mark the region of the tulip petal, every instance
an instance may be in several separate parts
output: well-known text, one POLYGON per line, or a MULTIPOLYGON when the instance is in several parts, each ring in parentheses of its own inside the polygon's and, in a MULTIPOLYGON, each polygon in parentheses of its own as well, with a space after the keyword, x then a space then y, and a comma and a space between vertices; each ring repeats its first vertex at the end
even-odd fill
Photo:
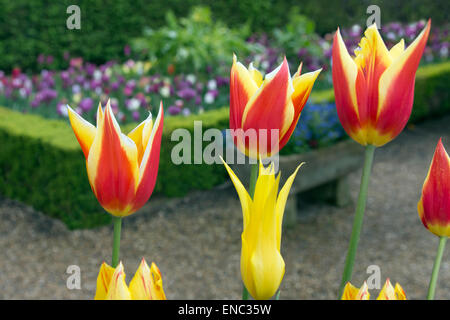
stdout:
MULTIPOLYGON (((315 81, 322 70, 322 68, 313 72, 307 73, 302 75, 294 76, 293 81, 294 92, 291 98, 293 103, 294 109, 294 115, 293 120, 289 128, 280 141, 279 145, 279 149, 283 148, 289 140, 292 134, 295 129, 300 118, 301 113, 308 99, 315 81)), ((301 64, 299 68, 301 68, 301 64)))
POLYGON ((151 293, 154 300, 166 300, 166 297, 163 288, 163 284, 160 270, 159 269, 156 265, 155 263, 152 263, 150 268, 152 279, 151 293))
POLYGON ((281 190, 278 196, 276 204, 276 214, 277 220, 276 218, 277 228, 277 238, 278 250, 280 250, 281 239, 282 231, 282 223, 285 207, 290 190, 297 173, 304 163, 304 162, 299 165, 291 176, 287 180, 281 190))
POLYGON ((89 152, 90 149, 95 137, 97 129, 91 124, 85 120, 79 115, 71 108, 67 106, 69 118, 72 128, 79 143, 84 154, 86 159, 88 158, 89 152))
POLYGON ((396 283, 394 291, 395 291, 396 299, 397 300, 407 300, 406 294, 405 293, 403 289, 400 285, 399 283, 396 283))
POLYGON ((423 185, 421 198, 418 204, 418 210, 420 218, 425 227, 438 236, 450 236, 450 158, 442 143, 442 139, 440 139, 438 143, 426 178, 423 185))
POLYGON ((149 199, 154 189, 157 177, 159 164, 162 133, 163 132, 164 114, 163 105, 161 101, 158 115, 153 126, 150 127, 149 122, 143 127, 143 141, 148 141, 139 167, 139 173, 138 186, 137 188, 133 206, 133 211, 137 210, 143 206, 149 199), (151 134, 147 140, 146 136, 150 128, 151 128, 151 134))
POLYGON ((390 282, 388 278, 385 283, 377 298, 377 300, 396 300, 396 296, 394 288, 390 282))
POLYGON ((96 289, 95 300, 105 300, 107 295, 108 290, 112 277, 114 273, 115 269, 110 266, 104 262, 103 262, 100 268, 100 270, 97 279, 97 285, 96 289))
POLYGON ((220 157, 234 185, 239 197, 242 209, 243 215, 243 222, 244 230, 249 220, 249 212, 252 201, 252 200, 247 191, 233 171, 224 160, 222 157, 220 157))
POLYGON ((253 75, 249 72, 246 67, 239 62, 238 63, 235 55, 233 55, 233 64, 231 69, 230 78, 230 129, 236 129, 241 128, 242 118, 245 108, 248 102, 257 90, 259 88, 253 79, 254 74, 256 73, 252 71, 253 75))
MULTIPOLYGON (((427 26, 409 47, 396 57, 396 58, 380 77, 379 82, 379 91, 378 108, 376 128, 380 135, 388 135, 390 139, 388 141, 392 140, 402 131, 410 116, 413 104, 415 75, 427 41, 430 29, 431 22, 428 21, 427 26)), ((387 142, 380 138, 381 141, 375 141, 374 144, 380 146, 387 142)))
POLYGON ((123 270, 123 266, 121 262, 120 262, 111 278, 111 280, 106 298, 106 300, 131 300, 131 295, 129 290, 125 282, 125 274, 123 270))
POLYGON ((294 116, 294 107, 290 98, 294 90, 291 82, 287 60, 285 58, 279 67, 267 75, 261 86, 251 98, 246 105, 242 119, 242 127, 245 131, 250 128, 258 130, 261 129, 280 129, 280 137, 282 137, 289 128, 294 116))
POLYGON ((128 134, 128 137, 134 141, 137 147, 138 153, 138 163, 141 164, 143 156, 147 146, 152 129, 153 124, 152 121, 152 116, 149 112, 149 116, 128 134))
POLYGON ((120 128, 115 119, 109 103, 108 102, 104 116, 99 116, 100 120, 98 124, 97 132, 91 147, 87 161, 87 165, 88 177, 95 195, 102 206, 111 214, 117 216, 124 216, 130 214, 131 204, 135 194, 139 173, 137 157, 137 150, 136 146, 132 140, 120 132, 120 128))
POLYGON ((334 36, 332 52, 332 76, 334 85, 335 99, 338 116, 343 127, 347 134, 360 144, 367 145, 365 132, 361 131, 361 120, 367 122, 367 115, 363 114, 360 120, 359 105, 365 111, 367 103, 367 91, 364 76, 362 71, 351 57, 348 52, 338 28, 334 36))

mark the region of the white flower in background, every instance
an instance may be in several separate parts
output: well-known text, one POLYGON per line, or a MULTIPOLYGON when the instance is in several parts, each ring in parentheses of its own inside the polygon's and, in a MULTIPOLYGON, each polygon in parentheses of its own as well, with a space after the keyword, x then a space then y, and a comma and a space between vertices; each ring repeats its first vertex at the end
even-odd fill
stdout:
POLYGON ((166 98, 170 96, 170 88, 166 86, 162 86, 164 87, 160 88, 159 92, 162 96, 166 98))
POLYGON ((269 68, 269 63, 266 59, 265 61, 262 61, 261 65, 261 69, 266 70, 269 68))
POLYGON ((217 83, 215 79, 211 79, 213 80, 209 80, 207 86, 209 90, 213 90, 217 89, 217 83))
POLYGON ((393 40, 397 39, 396 38, 395 34, 392 32, 388 32, 390 33, 386 33, 388 34, 386 35, 388 39, 393 40))
POLYGON ((72 87, 72 93, 75 94, 79 93, 81 90, 81 88, 79 84, 74 84, 72 87))
POLYGON ((215 99, 214 95, 210 92, 207 92, 205 95, 204 99, 205 103, 210 104, 212 104, 213 103, 215 99))
POLYGON ((443 58, 447 58, 448 56, 448 47, 444 46, 440 49, 440 56, 443 58))
POLYGON ((192 84, 194 84, 196 80, 196 76, 192 74, 188 74, 186 77, 186 80, 192 84))
POLYGON ((98 70, 95 70, 93 74, 93 78, 96 80, 101 80, 102 76, 102 72, 101 71, 97 69, 98 70))
POLYGON ((27 94, 27 93, 25 88, 21 88, 19 89, 19 93, 21 97, 22 98, 26 98, 27 94))
POLYGON ((139 109, 140 105, 140 101, 138 99, 134 98, 133 98, 129 100, 128 106, 128 110, 133 111, 135 111, 139 109))
POLYGON ((355 33, 361 33, 362 30, 360 25, 356 24, 352 26, 352 32, 355 33))

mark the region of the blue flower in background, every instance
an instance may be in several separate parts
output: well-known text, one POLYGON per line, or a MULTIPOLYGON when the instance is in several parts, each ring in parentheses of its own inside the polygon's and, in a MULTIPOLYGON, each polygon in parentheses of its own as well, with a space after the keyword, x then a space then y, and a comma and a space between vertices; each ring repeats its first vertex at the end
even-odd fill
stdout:
POLYGON ((321 104, 307 103, 303 110, 299 121, 296 128, 293 133, 290 140, 286 146, 282 151, 282 154, 298 153, 307 151, 313 149, 329 146, 346 137, 346 134, 339 121, 337 114, 335 103, 323 103, 321 104))

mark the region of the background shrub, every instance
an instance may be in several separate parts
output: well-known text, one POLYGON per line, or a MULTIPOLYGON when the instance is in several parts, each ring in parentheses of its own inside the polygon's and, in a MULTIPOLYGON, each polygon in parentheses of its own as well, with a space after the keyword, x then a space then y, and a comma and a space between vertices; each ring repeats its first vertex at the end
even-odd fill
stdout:
POLYGON ((213 21, 221 20, 230 27, 237 28, 248 22, 251 32, 270 31, 276 27, 284 29, 286 21, 286 15, 297 5, 300 13, 315 21, 317 33, 322 34, 335 30, 337 26, 349 26, 355 23, 364 25, 367 18, 366 9, 370 4, 378 4, 381 9, 381 22, 398 21, 408 22, 430 17, 436 25, 447 22, 450 9, 450 2, 442 0, 433 2, 418 0, 354 0, 340 1, 318 0, 304 0, 300 2, 293 0, 263 0, 259 1, 247 0, 218 1, 204 0, 172 0, 156 1, 136 0, 132 1, 122 0, 79 0, 75 2, 81 9, 81 30, 67 30, 66 25, 66 8, 75 3, 72 0, 43 0, 39 1, 19 0, 0 0, 0 69, 7 71, 16 66, 29 70, 38 68, 37 58, 39 54, 53 55, 52 68, 64 68, 67 63, 63 56, 66 51, 72 56, 81 56, 88 61, 100 63, 113 59, 121 59, 124 55, 123 50, 132 38, 140 36, 145 27, 157 28, 166 24, 165 16, 170 9, 177 16, 186 16, 192 6, 205 5, 211 7, 213 21))

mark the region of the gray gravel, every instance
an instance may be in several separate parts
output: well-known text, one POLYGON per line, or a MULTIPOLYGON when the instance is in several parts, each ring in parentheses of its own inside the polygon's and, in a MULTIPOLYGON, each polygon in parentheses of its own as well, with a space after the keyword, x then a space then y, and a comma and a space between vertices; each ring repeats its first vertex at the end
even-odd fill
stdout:
MULTIPOLYGON (((239 299, 241 290, 239 265, 242 219, 239 201, 234 189, 230 186, 206 192, 195 192, 184 198, 167 201, 153 197, 146 207, 124 221, 121 255, 129 281, 143 256, 148 261, 155 261, 162 271, 166 296, 171 299, 239 299)), ((405 130, 395 141, 376 151, 373 173, 369 188, 369 197, 354 274, 354 284, 359 286, 367 277, 366 268, 370 265, 380 265, 383 282, 387 276, 394 282, 400 282, 411 299, 421 299, 425 297, 438 239, 426 230, 419 221, 416 206, 424 179, 439 137, 443 135, 445 144, 450 151, 450 116, 405 130)), ((25 205, 6 199, 0 199, 0 299, 91 299, 94 294, 98 268, 103 260, 110 261, 112 236, 112 226, 90 230, 68 231, 61 222, 53 220, 25 205), (81 290, 69 290, 66 286, 66 270, 69 265, 78 265, 81 269, 81 290)), ((301 208, 298 224, 283 231, 282 251, 286 264, 286 272, 282 285, 281 299, 334 299, 339 285, 353 218, 354 207, 338 208, 325 204, 304 203, 301 208)), ((450 300, 450 252, 448 247, 443 258, 436 297, 450 300)), ((355 172, 349 179, 352 196, 356 199, 361 172, 355 172)), ((373 289, 372 296, 376 296, 377 291, 373 289)))

